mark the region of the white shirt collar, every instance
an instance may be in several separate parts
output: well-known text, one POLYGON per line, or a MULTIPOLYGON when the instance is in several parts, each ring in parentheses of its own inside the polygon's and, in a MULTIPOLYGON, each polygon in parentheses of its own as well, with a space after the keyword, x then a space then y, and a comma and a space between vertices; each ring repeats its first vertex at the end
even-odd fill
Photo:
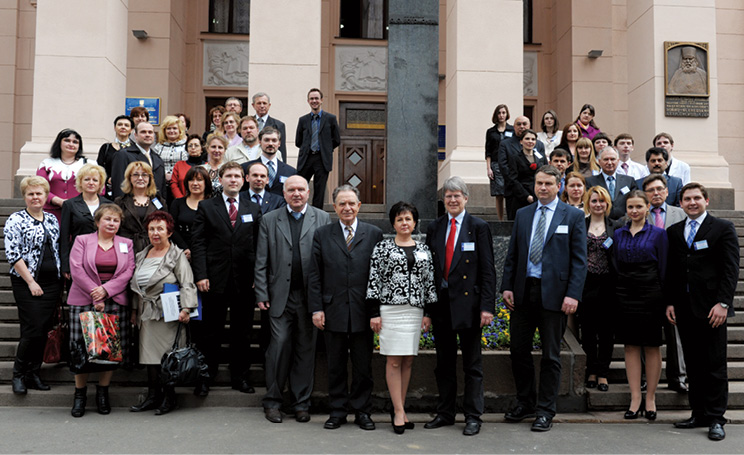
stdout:
MULTIPOLYGON (((457 221, 456 220, 457 225, 461 225, 463 221, 466 210, 463 210, 460 214, 455 217, 454 217, 457 221)), ((451 223, 451 219, 453 218, 448 212, 448 223, 451 223)))
POLYGON ((252 199, 253 197, 253 196, 257 194, 263 199, 265 194, 265 189, 262 191, 258 193, 253 191, 252 189, 249 189, 249 193, 252 199))
POLYGON ((260 156, 261 160, 264 165, 267 165, 268 162, 272 162, 274 166, 274 171, 278 170, 278 162, 276 154, 275 154, 273 159, 270 159, 265 156, 262 151, 260 156))
MULTIPOLYGON (((304 215, 306 212, 308 206, 307 202, 300 212, 301 213, 304 215)), ((289 213, 291 214, 294 212, 290 206, 291 205, 287 204, 286 207, 289 213)))
MULTIPOLYGON (((226 203, 224 204, 229 204, 228 199, 229 195, 228 197, 225 193, 221 193, 223 200, 226 203)), ((238 206, 239 204, 239 194, 235 196, 234 195, 235 202, 238 206)))
MULTIPOLYGON (((697 224, 696 227, 699 228, 702 224, 707 215, 707 209, 705 212, 696 219, 695 220, 697 224)), ((692 220, 688 217, 687 218, 686 223, 686 227, 689 227, 692 220)))
POLYGON ((549 210, 554 211, 555 211, 559 201, 558 197, 555 197, 552 201, 547 204, 543 204, 538 200, 537 210, 544 206, 548 208, 549 210))
MULTIPOLYGON (((351 226, 352 230, 352 235, 355 235, 357 230, 358 222, 358 218, 355 218, 351 226)), ((339 224, 341 225, 342 231, 346 236, 347 234, 347 228, 345 224, 341 221, 339 219, 339 224)))

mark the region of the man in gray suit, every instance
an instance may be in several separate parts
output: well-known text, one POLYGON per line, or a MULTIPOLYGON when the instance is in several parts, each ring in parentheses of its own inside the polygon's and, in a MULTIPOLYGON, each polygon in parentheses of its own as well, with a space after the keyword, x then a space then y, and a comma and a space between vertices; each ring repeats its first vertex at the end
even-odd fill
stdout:
POLYGON ((330 216, 325 212, 308 205, 309 191, 308 183, 303 177, 295 175, 287 178, 284 184, 284 196, 288 207, 272 211, 262 218, 259 230, 256 259, 255 282, 256 301, 261 310, 269 311, 271 337, 266 354, 266 383, 267 391, 263 403, 266 419, 274 423, 282 423, 282 415, 279 408, 283 402, 282 392, 288 377, 292 406, 297 422, 308 422, 310 398, 313 387, 316 335, 307 304, 307 279, 310 268, 313 236, 316 229, 330 222, 330 216))
POLYGON ((308 302, 314 325, 323 332, 327 351, 330 416, 324 425, 325 429, 336 429, 346 422, 347 412, 355 413, 354 423, 364 430, 375 430, 375 425, 371 419, 372 369, 373 336, 365 303, 371 256, 375 245, 383 238, 381 229, 373 225, 359 221, 356 216, 361 206, 359 190, 348 184, 336 188, 333 193, 334 208, 339 218, 339 222, 319 227, 314 236, 311 268, 308 283, 308 302), (349 389, 347 365, 350 356, 352 363, 352 381, 349 389))
POLYGON ((613 220, 617 220, 624 216, 626 212, 626 203, 627 195, 633 190, 638 189, 636 182, 632 177, 616 173, 619 159, 617 151, 612 146, 608 146, 598 152, 597 157, 600 166, 602 170, 600 174, 586 178, 586 188, 598 185, 608 190, 612 200, 612 207, 609 218, 613 220))
MULTIPOLYGON (((648 223, 666 230, 672 225, 686 219, 686 214, 682 209, 666 203, 669 191, 666 178, 660 174, 651 174, 643 180, 643 189, 652 204, 648 216, 648 223)), ((686 382, 686 369, 680 336, 676 327, 666 320, 665 325, 665 335, 667 343, 666 360, 666 375, 669 388, 680 393, 686 393, 688 389, 686 382)))

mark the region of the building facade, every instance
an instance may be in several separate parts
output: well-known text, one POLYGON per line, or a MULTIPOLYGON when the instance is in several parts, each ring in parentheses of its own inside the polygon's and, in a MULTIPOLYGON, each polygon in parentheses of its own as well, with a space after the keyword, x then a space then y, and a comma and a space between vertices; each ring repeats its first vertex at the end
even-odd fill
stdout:
MULTIPOLYGON (((324 109, 338 115, 342 138, 328 186, 349 182, 360 187, 365 203, 384 203, 385 153, 406 153, 385 148, 387 72, 397 70, 387 51, 387 6, 392 0, 7 0, 0 2, 3 45, 0 51, 3 108, 0 123, 6 141, 0 146, 0 197, 12 197, 19 178, 33 173, 62 128, 75 128, 83 136, 86 156, 94 158, 100 145, 113 139, 113 119, 124 111, 126 98, 158 98, 161 116, 183 111, 192 118, 191 132, 202 133, 208 126, 207 112, 230 95, 244 99, 244 114, 253 114, 249 95, 261 91, 271 95, 271 115, 286 122, 289 162, 296 165, 295 130, 298 118, 309 110, 305 95, 312 86, 324 91, 324 109)), ((507 103, 513 118, 524 112, 537 130, 544 110, 555 109, 562 125, 574 120, 584 102, 596 106, 598 126, 612 136, 629 131, 636 140, 634 159, 640 162, 654 135, 664 130, 675 138, 674 156, 691 164, 693 179, 715 189, 714 201, 721 207, 744 209, 744 155, 738 152, 744 132, 735 126, 744 124, 744 2, 732 0, 441 0, 439 6, 439 123, 446 139, 439 154, 439 182, 452 175, 462 175, 472 186, 471 204, 491 206, 484 156, 485 133, 496 104, 507 103), (708 115, 703 117, 666 116, 665 42, 707 43, 708 115)))

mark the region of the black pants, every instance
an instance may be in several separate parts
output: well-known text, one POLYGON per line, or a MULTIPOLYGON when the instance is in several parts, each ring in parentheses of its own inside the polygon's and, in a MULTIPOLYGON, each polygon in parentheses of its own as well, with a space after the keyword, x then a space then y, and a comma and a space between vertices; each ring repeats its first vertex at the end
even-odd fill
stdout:
POLYGON ((371 367, 373 347, 373 336, 370 330, 354 333, 331 332, 325 329, 324 334, 328 364, 329 402, 331 409, 330 416, 337 417, 346 417, 349 412, 371 414, 371 396, 373 388, 373 383, 371 367), (347 365, 349 357, 351 357, 352 369, 352 378, 351 387, 348 386, 348 378, 347 365))
POLYGON ((20 324, 20 337, 14 367, 14 372, 21 373, 32 371, 38 371, 41 366, 48 332, 54 323, 54 317, 62 287, 62 281, 56 277, 56 273, 52 275, 41 276, 36 280, 44 293, 40 296, 33 296, 24 280, 18 276, 11 275, 12 288, 18 311, 20 324))
POLYGON ((312 206, 313 206, 322 210, 324 201, 328 176, 328 172, 323 165, 322 158, 320 153, 316 153, 308 156, 302 169, 298 169, 298 174, 310 182, 311 176, 313 179, 313 197, 312 206))
POLYGON ((250 340, 252 330, 255 300, 252 293, 242 293, 236 290, 228 289, 226 293, 207 292, 202 295, 203 303, 203 313, 199 336, 199 348, 205 356, 209 369, 210 378, 213 382, 217 374, 220 362, 220 348, 224 337, 228 308, 230 312, 229 345, 229 363, 232 382, 247 378, 250 367, 250 340))
POLYGON ((567 316, 562 312, 546 310, 542 307, 541 286, 540 280, 528 279, 526 286, 524 301, 516 303, 510 319, 512 369, 517 391, 517 397, 519 404, 530 410, 536 409, 537 414, 551 418, 556 414, 556 401, 560 385, 561 371, 560 350, 561 342, 567 323, 567 316), (542 351, 540 370, 539 392, 536 393, 536 382, 534 364, 532 358, 532 349, 533 337, 536 329, 539 329, 542 351))
POLYGON ((716 423, 725 424, 727 420, 723 417, 727 407, 728 397, 727 357, 727 323, 715 328, 711 328, 708 319, 698 318, 693 315, 690 309, 689 294, 683 301, 675 305, 675 313, 683 347, 684 357, 687 367, 687 375, 689 383, 689 390, 688 397, 693 416, 711 424, 716 423))
POLYGON ((613 289, 614 283, 612 274, 599 274, 587 273, 584 295, 577 314, 581 332, 581 343, 586 355, 587 363, 586 374, 606 378, 608 377, 614 344, 614 318, 615 304, 608 289, 613 289))
POLYGON ((439 293, 439 306, 445 310, 435 318, 433 326, 436 350, 437 362, 435 373, 439 394, 437 413, 449 421, 454 422, 456 412, 457 383, 456 366, 457 362, 458 336, 462 353, 462 361, 465 382, 463 400, 463 412, 467 421, 479 421, 484 409, 484 392, 481 347, 481 339, 482 331, 480 327, 464 329, 453 329, 449 310, 450 302, 447 290, 439 293))

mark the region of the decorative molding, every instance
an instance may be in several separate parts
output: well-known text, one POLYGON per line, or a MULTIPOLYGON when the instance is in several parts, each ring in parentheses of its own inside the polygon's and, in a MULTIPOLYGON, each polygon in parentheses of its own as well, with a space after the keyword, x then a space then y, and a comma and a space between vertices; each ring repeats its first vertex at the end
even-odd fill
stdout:
POLYGON ((386 92, 387 88, 387 47, 377 46, 335 46, 335 90, 342 91, 386 92))
POLYGON ((523 97, 538 97, 538 52, 523 52, 523 97))
POLYGON ((236 86, 243 87, 248 85, 249 77, 249 41, 222 41, 204 40, 203 45, 203 85, 210 87, 236 86))

